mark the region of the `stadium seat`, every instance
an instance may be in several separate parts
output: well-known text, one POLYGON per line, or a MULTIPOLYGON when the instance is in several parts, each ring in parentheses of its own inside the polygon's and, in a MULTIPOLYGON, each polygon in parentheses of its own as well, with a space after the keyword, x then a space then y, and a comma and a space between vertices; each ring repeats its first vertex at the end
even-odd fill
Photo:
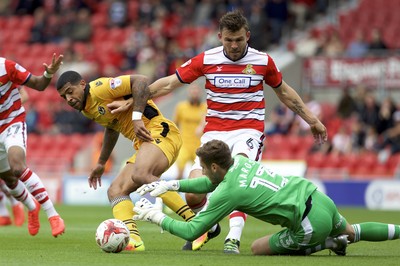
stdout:
POLYGON ((324 163, 325 159, 325 155, 321 153, 317 152, 318 153, 313 153, 308 155, 306 159, 307 167, 314 168, 321 168, 324 163))
POLYGON ((342 156, 338 154, 330 154, 326 155, 321 167, 325 168, 336 169, 341 168, 345 168, 342 163, 343 161, 343 156, 342 156))

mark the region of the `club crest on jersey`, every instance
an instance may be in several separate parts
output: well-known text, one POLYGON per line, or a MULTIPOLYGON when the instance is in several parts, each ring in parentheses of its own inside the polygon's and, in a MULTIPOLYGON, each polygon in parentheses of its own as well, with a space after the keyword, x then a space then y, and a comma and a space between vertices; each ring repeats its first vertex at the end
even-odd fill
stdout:
POLYGON ((99 105, 98 110, 99 114, 101 115, 105 115, 106 111, 104 107, 100 106, 99 105))
POLYGON ((110 79, 110 82, 109 82, 111 89, 114 89, 118 87, 122 84, 122 80, 118 78, 114 78, 110 79))
POLYGON ((243 69, 242 73, 247 74, 256 74, 256 71, 254 70, 252 65, 250 64, 248 64, 244 70, 243 69))

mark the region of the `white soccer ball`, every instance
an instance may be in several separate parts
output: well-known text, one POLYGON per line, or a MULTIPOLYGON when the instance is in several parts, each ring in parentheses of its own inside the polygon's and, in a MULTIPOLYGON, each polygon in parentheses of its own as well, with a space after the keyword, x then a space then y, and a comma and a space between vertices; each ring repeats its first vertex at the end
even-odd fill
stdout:
POLYGON ((113 253, 118 253, 125 249, 128 244, 130 239, 130 235, 129 230, 125 224, 121 220, 115 219, 108 219, 102 222, 101 222, 96 231, 96 237, 95 237, 97 245, 104 251, 108 253, 112 252, 113 253))

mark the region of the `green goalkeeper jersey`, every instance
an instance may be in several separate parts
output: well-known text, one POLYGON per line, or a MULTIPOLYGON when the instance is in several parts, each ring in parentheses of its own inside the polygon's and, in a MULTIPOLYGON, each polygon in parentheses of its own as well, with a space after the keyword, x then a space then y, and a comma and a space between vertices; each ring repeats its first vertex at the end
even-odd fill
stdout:
POLYGON ((212 184, 206 176, 192 179, 179 180, 180 186, 179 191, 183 192, 200 193, 205 193, 212 192, 209 198, 208 205, 200 212, 190 222, 178 221, 168 217, 163 220, 161 225, 163 229, 175 235, 185 239, 191 241, 197 238, 229 214, 234 210, 238 210, 261 220, 275 225, 276 224, 295 230, 299 227, 305 210, 305 203, 308 197, 317 189, 315 185, 309 181, 301 177, 293 176, 281 176, 273 172, 266 168, 260 163, 239 155, 234 157, 234 163, 230 168, 221 183, 216 186, 212 184))

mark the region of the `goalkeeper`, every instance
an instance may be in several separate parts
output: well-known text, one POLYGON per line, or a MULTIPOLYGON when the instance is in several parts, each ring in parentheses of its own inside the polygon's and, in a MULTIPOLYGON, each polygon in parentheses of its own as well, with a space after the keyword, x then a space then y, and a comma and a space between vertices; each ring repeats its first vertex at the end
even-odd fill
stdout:
POLYGON ((134 220, 146 220, 157 224, 170 233, 190 241, 195 239, 204 233, 234 210, 239 210, 263 221, 284 227, 280 232, 260 238, 254 241, 251 248, 254 255, 307 255, 325 249, 330 249, 338 255, 345 255, 348 243, 353 243, 361 240, 368 241, 380 241, 396 239, 400 238, 400 225, 369 222, 350 225, 338 211, 333 201, 326 195, 318 191, 315 185, 304 178, 292 176, 284 177, 270 171, 259 163, 239 155, 232 158, 230 149, 223 141, 213 140, 204 144, 196 153, 199 158, 205 176, 193 179, 166 181, 159 181, 144 185, 137 190, 142 195, 148 192, 153 196, 157 196, 167 191, 177 190, 182 192, 203 193, 213 192, 210 196, 208 206, 189 222, 183 222, 175 220, 162 213, 160 198, 154 206, 147 199, 143 198, 136 204, 134 220))

